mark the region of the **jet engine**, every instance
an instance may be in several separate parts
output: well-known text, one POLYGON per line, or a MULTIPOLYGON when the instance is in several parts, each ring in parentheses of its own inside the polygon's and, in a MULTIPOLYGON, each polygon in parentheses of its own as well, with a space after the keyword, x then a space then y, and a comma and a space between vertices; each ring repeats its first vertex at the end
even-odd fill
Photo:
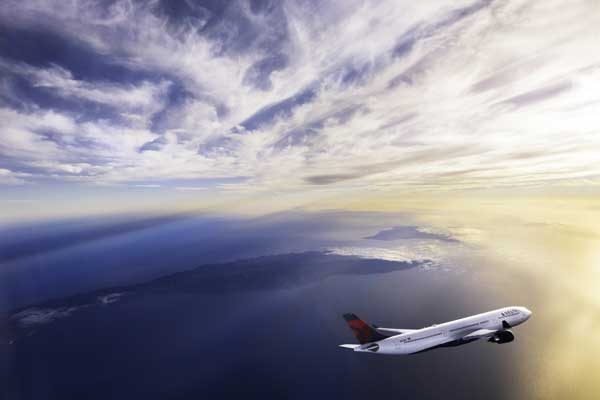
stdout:
POLYGON ((515 337, 511 330, 503 330, 494 334, 488 341, 494 343, 499 344, 511 342, 513 341, 515 337))

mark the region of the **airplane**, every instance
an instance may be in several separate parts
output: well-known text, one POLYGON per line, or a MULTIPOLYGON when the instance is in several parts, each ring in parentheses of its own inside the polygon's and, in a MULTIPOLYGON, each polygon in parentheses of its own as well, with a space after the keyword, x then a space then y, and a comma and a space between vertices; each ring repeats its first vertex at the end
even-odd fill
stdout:
POLYGON ((404 329, 384 328, 368 324, 354 314, 348 313, 343 316, 358 340, 360 344, 343 344, 339 347, 351 349, 357 352, 363 352, 377 354, 399 355, 419 353, 443 347, 453 347, 463 345, 481 339, 485 339, 489 342, 499 344, 512 342, 515 337, 510 328, 522 324, 531 317, 532 312, 524 307, 513 306, 515 307, 507 307, 419 329, 404 329))

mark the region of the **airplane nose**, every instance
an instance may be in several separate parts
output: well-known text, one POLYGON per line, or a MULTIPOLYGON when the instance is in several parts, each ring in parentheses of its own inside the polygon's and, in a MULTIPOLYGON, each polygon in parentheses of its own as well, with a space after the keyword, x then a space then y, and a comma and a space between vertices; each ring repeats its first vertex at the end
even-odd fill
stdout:
POLYGON ((524 307, 524 311, 526 319, 529 319, 531 317, 532 313, 529 309, 525 308, 524 307))

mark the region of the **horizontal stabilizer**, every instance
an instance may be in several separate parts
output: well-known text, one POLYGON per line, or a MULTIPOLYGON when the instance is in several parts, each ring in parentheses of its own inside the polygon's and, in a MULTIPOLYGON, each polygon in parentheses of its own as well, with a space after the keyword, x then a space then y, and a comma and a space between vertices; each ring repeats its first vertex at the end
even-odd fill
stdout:
POLYGON ((350 349, 354 349, 358 347, 360 347, 360 345, 352 344, 342 344, 338 346, 341 347, 350 349))

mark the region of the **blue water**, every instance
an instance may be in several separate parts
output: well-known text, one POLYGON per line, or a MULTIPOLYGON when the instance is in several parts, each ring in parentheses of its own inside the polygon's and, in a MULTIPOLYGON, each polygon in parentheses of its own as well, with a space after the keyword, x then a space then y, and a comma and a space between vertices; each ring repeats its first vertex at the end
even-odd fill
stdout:
MULTIPOLYGON (((335 213, 325 218, 290 215, 252 220, 239 220, 196 216, 167 219, 157 224, 141 224, 138 230, 132 229, 130 219, 113 218, 108 221, 88 219, 5 229, 0 236, 0 311, 51 298, 112 285, 139 282, 168 273, 189 269, 205 263, 220 262, 262 255, 321 249, 333 244, 344 242, 343 236, 360 239, 360 233, 348 236, 352 229, 352 218, 339 218, 335 213), (130 229, 118 229, 124 225, 130 229)), ((368 232, 378 229, 370 222, 358 227, 368 232)), ((385 223, 380 217, 379 225, 385 223)))
MULTIPOLYGON (((132 294, 113 304, 92 306, 75 312, 70 316, 36 328, 32 334, 19 339, 11 347, 12 366, 5 366, 13 394, 27 398, 201 398, 212 396, 220 398, 257 398, 261 397, 292 398, 326 397, 363 398, 367 396, 389 396, 395 393, 422 398, 438 399, 451 391, 458 398, 472 397, 507 398, 502 384, 511 380, 511 363, 517 361, 517 348, 479 343, 452 349, 445 349, 408 358, 356 354, 336 346, 342 343, 354 343, 355 339, 340 316, 348 310, 384 326, 420 327, 434 322, 457 318, 456 309, 472 314, 488 304, 469 305, 468 296, 478 296, 476 289, 465 287, 450 274, 434 274, 414 268, 381 274, 339 274, 303 285, 249 290, 229 290, 197 287, 194 291, 173 289, 167 293, 132 294), (425 291, 433 295, 426 299, 421 295, 425 291)), ((271 265, 274 269, 287 267, 284 256, 280 265, 271 265)))
MULTIPOLYGON (((238 221, 200 217, 178 219, 119 233, 113 229, 71 245, 45 245, 37 255, 4 260, 0 274, 4 309, 54 298, 59 299, 42 307, 79 307, 68 316, 28 327, 0 323, 0 336, 8 331, 14 343, 0 342, 0 398, 14 399, 199 398, 397 398, 472 398, 503 399, 511 396, 518 373, 513 367, 521 356, 518 341, 509 346, 481 343, 429 352, 411 357, 394 357, 359 354, 340 348, 338 344, 356 342, 340 315, 349 311, 381 326, 417 328, 498 307, 506 300, 481 289, 480 281, 452 271, 421 269, 418 264, 392 263, 335 256, 321 252, 290 254, 352 243, 398 223, 363 215, 341 217, 336 213, 323 217, 274 216, 269 219, 238 221), (104 293, 127 292, 112 304, 89 303, 99 295, 95 294, 72 298, 68 295, 106 287, 104 293), (197 267, 194 275, 184 273, 144 285, 134 284, 197 267), (276 257, 261 258, 264 254, 280 254, 276 257)), ((75 235, 88 228, 77 223, 65 229, 75 235)))

